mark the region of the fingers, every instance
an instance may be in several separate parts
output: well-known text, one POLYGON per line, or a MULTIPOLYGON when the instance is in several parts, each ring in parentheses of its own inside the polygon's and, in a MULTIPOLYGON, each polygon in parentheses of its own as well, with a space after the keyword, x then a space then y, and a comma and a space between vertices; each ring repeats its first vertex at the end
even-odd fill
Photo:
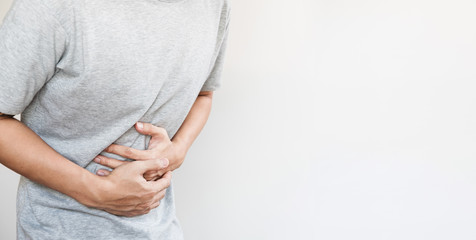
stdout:
POLYGON ((102 176, 106 176, 110 175, 111 172, 105 169, 99 169, 96 173, 97 175, 102 176))
POLYGON ((169 187, 171 182, 172 173, 173 172, 169 171, 163 175, 162 178, 161 178, 156 181, 152 181, 148 182, 152 187, 156 189, 156 191, 160 191, 159 192, 169 187))
POLYGON ((147 123, 137 122, 135 125, 137 131, 142 134, 147 135, 149 135, 158 138, 168 138, 168 134, 166 130, 163 128, 155 126, 149 123, 147 123))
POLYGON ((148 181, 154 181, 158 179, 163 175, 166 170, 164 168, 163 170, 157 171, 148 171, 145 173, 144 173, 143 177, 148 181))
MULTIPOLYGON (((165 197, 167 189, 170 186, 172 174, 169 170, 168 172, 164 174, 162 178, 161 178, 156 181, 145 182, 141 183, 141 189, 139 194, 136 194, 136 197, 129 197, 123 198, 119 201, 114 201, 110 202, 105 206, 100 208, 110 213, 115 215, 131 217, 146 214, 152 210, 160 205, 160 201, 165 197)), ((145 165, 146 162, 153 162, 151 161, 147 161, 143 162, 133 162, 125 166, 129 166, 134 165, 138 166, 145 165)), ((118 169, 126 169, 122 167, 115 170, 116 171, 121 171, 118 169)))
POLYGON ((146 160, 152 158, 152 154, 150 150, 140 150, 125 146, 114 144, 109 145, 104 151, 110 153, 111 153, 127 158, 137 160, 146 160))
POLYGON ((162 181, 163 183, 158 184, 160 190, 157 191, 149 201, 138 204, 125 208, 122 205, 122 209, 110 208, 104 208, 102 209, 114 215, 130 217, 142 215, 149 213, 152 210, 160 206, 160 201, 164 198, 166 194, 167 188, 170 184, 171 172, 167 172, 167 178, 162 181))
POLYGON ((167 167, 169 163, 169 162, 167 158, 163 158, 161 159, 157 159, 145 161, 137 161, 133 162, 137 165, 138 165, 138 170, 141 174, 142 175, 148 171, 158 171, 167 167))
MULTIPOLYGON (((123 161, 103 156, 97 156, 93 161, 104 166, 114 169, 124 164, 128 163, 128 161, 123 161)), ((163 169, 159 170, 152 170, 148 171, 143 174, 144 179, 148 181, 154 181, 161 177, 164 173, 166 171, 164 167, 163 169)), ((106 169, 100 169, 96 171, 96 174, 100 176, 107 176, 111 174, 111 171, 110 171, 106 169)))
POLYGON ((166 191, 168 189, 164 189, 158 193, 155 198, 153 203, 151 204, 150 208, 153 209, 159 206, 160 205, 160 201, 165 197, 166 191))
POLYGON ((111 214, 119 216, 132 217, 143 215, 149 213, 152 208, 148 210, 144 210, 128 211, 120 211, 109 209, 105 209, 105 211, 110 213, 111 214))
MULTIPOLYGON (((129 147, 116 144, 112 144, 107 147, 104 151, 118 155, 127 158, 137 160, 146 160, 156 158, 153 151, 149 150, 141 150, 129 147)), ((151 145, 155 145, 163 140, 170 142, 167 131, 163 128, 155 126, 149 123, 136 122, 135 127, 140 134, 149 135, 153 137, 150 142, 149 148, 151 148, 151 145)))
POLYGON ((109 167, 113 169, 118 167, 123 164, 127 162, 123 161, 107 157, 100 155, 99 155, 94 159, 94 163, 95 162, 104 166, 105 166, 109 167))
POLYGON ((166 191, 168 189, 163 189, 155 195, 153 199, 147 204, 143 204, 141 208, 127 211, 116 210, 112 209, 103 209, 106 211, 112 214, 120 216, 132 217, 146 214, 150 212, 152 210, 160 206, 160 201, 165 197, 166 191))

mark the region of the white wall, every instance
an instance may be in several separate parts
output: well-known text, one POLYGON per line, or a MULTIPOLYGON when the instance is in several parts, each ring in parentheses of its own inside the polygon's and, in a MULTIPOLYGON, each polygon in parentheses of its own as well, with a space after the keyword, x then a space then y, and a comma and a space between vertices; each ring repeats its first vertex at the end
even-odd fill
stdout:
MULTIPOLYGON (((191 150, 185 164, 175 173, 175 188, 178 212, 187 239, 212 240, 288 239, 369 240, 475 239, 476 203, 476 94, 476 2, 471 0, 401 0, 397 1, 353 0, 238 0, 233 2, 232 22, 222 88, 216 93, 213 111, 207 126, 191 150)), ((14 192, 17 176, 0 167, 2 197, 0 239, 14 238, 14 192)), ((0 10, 4 10, 10 0, 1 0, 0 10)))

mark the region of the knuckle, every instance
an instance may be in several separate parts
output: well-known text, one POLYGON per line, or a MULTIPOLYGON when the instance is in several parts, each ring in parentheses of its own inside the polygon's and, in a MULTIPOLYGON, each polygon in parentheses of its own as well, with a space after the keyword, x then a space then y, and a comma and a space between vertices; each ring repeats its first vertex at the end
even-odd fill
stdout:
POLYGON ((143 184, 142 183, 140 191, 143 193, 140 198, 142 199, 140 200, 143 200, 148 197, 148 196, 153 190, 149 185, 143 184))
POLYGON ((161 201, 160 200, 164 197, 162 197, 162 192, 159 192, 156 197, 154 201, 157 203, 161 201))
POLYGON ((132 156, 134 154, 134 150, 133 152, 132 148, 127 148, 124 150, 124 154, 127 156, 132 156))
POLYGON ((165 196, 166 195, 161 192, 158 196, 158 201, 160 202, 165 196))
POLYGON ((168 135, 166 129, 162 127, 157 127, 158 129, 157 128, 158 133, 164 136, 167 136, 168 135))
POLYGON ((155 170, 152 171, 159 171, 156 169, 161 169, 162 167, 162 163, 161 159, 157 158, 155 158, 150 161, 154 161, 152 162, 151 162, 154 167, 155 170))
POLYGON ((138 205, 137 205, 136 209, 140 211, 144 211, 148 209, 149 208, 149 204, 147 203, 143 203, 138 205))
POLYGON ((106 150, 108 152, 114 152, 116 148, 115 149, 115 145, 111 145, 107 147, 106 150))
POLYGON ((154 177, 159 178, 165 173, 162 171, 157 171, 154 177))
POLYGON ((147 192, 149 193, 144 194, 142 200, 145 202, 147 202, 154 198, 155 193, 151 192, 147 192))
POLYGON ((160 200, 158 200, 152 205, 152 209, 157 208, 160 204, 160 200))
POLYGON ((153 204, 152 209, 155 208, 159 207, 160 205, 160 200, 162 199, 159 199, 153 204))
POLYGON ((153 180, 158 177, 158 174, 156 173, 148 173, 150 174, 146 174, 145 173, 144 178, 149 181, 153 180))
POLYGON ((146 194, 142 194, 140 197, 139 195, 138 202, 140 202, 138 205, 138 206, 147 201, 148 198, 146 194))

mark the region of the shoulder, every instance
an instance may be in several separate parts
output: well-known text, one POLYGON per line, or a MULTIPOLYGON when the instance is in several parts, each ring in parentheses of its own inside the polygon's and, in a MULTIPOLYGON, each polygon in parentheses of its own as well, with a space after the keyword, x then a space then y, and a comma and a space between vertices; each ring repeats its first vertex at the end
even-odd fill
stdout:
MULTIPOLYGON (((54 31, 63 31, 67 36, 71 35, 70 31, 74 30, 74 22, 77 18, 74 16, 76 11, 75 10, 76 6, 79 1, 71 0, 14 0, 13 7, 14 9, 16 4, 19 8, 23 8, 22 12, 27 14, 31 20, 29 21, 39 21, 43 24, 47 24, 51 28, 56 30, 54 31)), ((23 21, 27 21, 26 16, 23 21)))
POLYGON ((27 7, 33 11, 39 14, 43 14, 47 15, 58 16, 60 15, 69 9, 71 9, 72 5, 75 2, 72 0, 14 0, 12 4, 12 9, 18 8, 22 8, 27 7))
POLYGON ((28 25, 37 26, 42 26, 49 29, 51 28, 55 28, 57 25, 59 17, 65 13, 64 9, 68 8, 67 4, 61 4, 61 2, 68 1, 73 1, 71 0, 13 0, 11 7, 8 11, 6 15, 4 20, 10 21, 11 24, 28 27, 28 25))
POLYGON ((207 5, 212 7, 214 11, 222 14, 223 15, 227 15, 229 11, 230 13, 231 7, 230 0, 204 0, 206 1, 202 1, 207 5))

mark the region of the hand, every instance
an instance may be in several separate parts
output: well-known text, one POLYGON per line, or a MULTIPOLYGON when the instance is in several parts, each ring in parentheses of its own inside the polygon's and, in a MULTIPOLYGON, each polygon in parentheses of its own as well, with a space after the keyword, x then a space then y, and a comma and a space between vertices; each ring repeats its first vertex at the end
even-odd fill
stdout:
POLYGON ((168 167, 168 160, 164 158, 148 161, 136 161, 117 167, 112 173, 105 177, 98 178, 100 182, 92 185, 91 191, 94 196, 92 202, 82 203, 88 206, 104 210, 112 214, 117 215, 131 217, 146 214, 151 210, 159 206, 160 200, 164 198, 167 189, 170 185, 171 177, 172 176, 170 171, 166 173, 158 181, 147 181, 143 178, 143 174, 148 171, 155 171, 168 167))
MULTIPOLYGON (((165 172, 174 170, 181 166, 184 160, 186 153, 177 143, 171 141, 165 129, 160 127, 155 126, 149 123, 144 123, 138 122, 135 126, 137 131, 142 134, 151 136, 150 142, 147 150, 140 150, 120 145, 112 144, 103 151, 111 153, 130 159, 140 161, 144 161, 165 158, 169 159, 169 164, 167 168, 156 170, 147 171, 144 175, 144 178, 149 181, 153 181, 159 179, 165 172)), ((129 161, 123 161, 99 155, 94 159, 94 161, 104 166, 115 169, 122 165, 130 163, 129 161)), ((105 169, 100 169, 96 173, 101 176, 106 176, 112 173, 105 169)))

